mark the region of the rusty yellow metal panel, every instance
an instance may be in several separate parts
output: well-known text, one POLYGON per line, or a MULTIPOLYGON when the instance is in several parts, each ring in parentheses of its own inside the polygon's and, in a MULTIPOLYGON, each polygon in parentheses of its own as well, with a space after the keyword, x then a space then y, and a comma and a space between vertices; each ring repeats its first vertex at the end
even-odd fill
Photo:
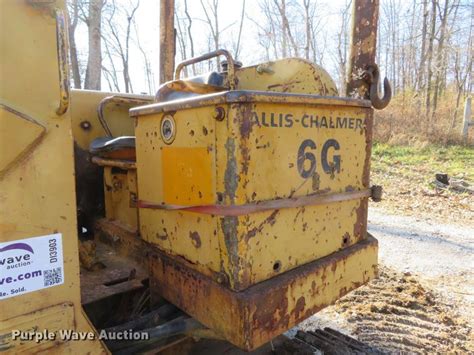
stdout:
POLYGON ((151 276, 150 283, 152 292, 157 292, 168 300, 172 300, 176 305, 232 343, 245 350, 252 350, 269 341, 335 301, 347 293, 372 279, 377 274, 377 241, 369 235, 366 239, 352 246, 283 274, 254 285, 243 291, 235 292, 217 283, 197 272, 190 264, 158 252, 151 257, 151 276))
MULTIPOLYGON (((114 93, 88 90, 71 90, 71 105, 70 112, 72 123, 72 132, 74 140, 81 149, 88 150, 91 142, 98 137, 105 137, 107 135, 98 118, 98 108, 100 103, 103 99, 114 95, 114 93)), ((129 116, 128 112, 130 105, 111 103, 104 106, 104 116, 108 125, 114 136, 134 136, 134 122, 129 116)), ((128 97, 132 99, 151 100, 151 96, 144 95, 120 94, 124 97, 128 97)))
MULTIPOLYGON (((176 136, 171 145, 164 144, 160 136, 160 130, 162 115, 143 117, 136 128, 136 141, 137 149, 140 153, 137 157, 138 185, 139 195, 148 200, 165 202, 167 196, 171 198, 169 189, 173 179, 191 189, 189 177, 184 176, 180 177, 176 167, 170 159, 182 148, 181 152, 192 156, 187 155, 176 158, 182 162, 189 161, 193 170, 192 174, 196 181, 196 189, 192 193, 193 201, 186 200, 187 192, 172 190, 174 197, 178 193, 177 201, 207 203, 212 195, 213 201, 216 195, 215 186, 215 121, 209 113, 209 107, 195 109, 191 116, 189 111, 176 112, 173 116, 176 126, 176 136), (198 164, 204 175, 200 177, 197 173, 198 164), (170 169, 163 174, 165 166, 170 169), (202 187, 201 196, 198 189, 202 187)), ((220 270, 220 258, 218 240, 214 236, 217 231, 217 220, 211 216, 191 214, 177 211, 159 211, 147 209, 139 209, 140 233, 145 240, 158 246, 167 252, 179 255, 194 263, 200 271, 212 276, 220 270)))
POLYGON ((10 142, 7 149, 2 149, 0 152, 0 176, 4 174, 8 169, 28 153, 41 138, 45 131, 45 127, 40 124, 30 117, 17 111, 12 108, 2 104, 0 104, 0 142, 10 142), (11 140, 11 132, 20 132, 22 133, 17 135, 15 140, 11 140))
POLYGON ((23 352, 34 353, 58 346, 67 340, 62 338, 59 332, 69 329, 74 329, 74 308, 72 303, 64 303, 29 313, 10 319, 2 321, 0 329, 0 351, 11 351, 15 353, 23 352), (36 332, 41 329, 47 329, 49 334, 54 334, 57 341, 35 341, 35 338, 29 340, 23 339, 17 334, 12 334, 12 330, 20 332, 24 334, 27 333, 36 332))
POLYGON ((164 194, 163 199, 165 203, 170 204, 188 205, 189 206, 200 204, 209 204, 214 202, 214 189, 212 185, 213 181, 212 177, 213 175, 212 170, 214 165, 212 159, 213 158, 207 147, 197 147, 193 148, 179 147, 168 147, 166 146, 162 148, 162 161, 163 181, 162 185, 164 194))
POLYGON ((267 62, 252 66, 246 67, 236 71, 237 85, 237 90, 252 90, 272 92, 283 92, 302 93, 326 96, 338 96, 338 92, 335 84, 331 77, 323 68, 304 59, 300 58, 287 58, 278 60, 267 62))
MULTIPOLYGON (((371 109, 328 105, 289 105, 252 102, 230 110, 226 125, 217 125, 216 145, 217 149, 216 167, 217 175, 217 191, 223 192, 224 204, 240 205, 264 201, 327 193, 343 193, 368 188, 368 156, 370 152, 371 109)), ((290 209, 279 209, 236 217, 226 216, 219 219, 219 237, 223 262, 232 288, 241 289, 351 245, 365 237, 367 198, 338 202, 320 206, 307 206, 290 209)))
POLYGON ((138 212, 135 204, 136 192, 136 170, 132 169, 127 170, 115 168, 107 166, 108 167, 104 167, 104 189, 105 211, 105 217, 108 219, 118 221, 133 230, 137 230, 138 224, 138 212))
MULTIPOLYGON (((25 1, 0 1, 0 77, 0 100, 2 104, 29 116, 45 129, 42 139, 19 161, 10 168, 0 179, 0 242, 12 242, 20 239, 61 233, 64 263, 64 284, 54 286, 0 300, 0 322, 3 326, 4 322, 60 304, 72 304, 73 319, 72 330, 81 331, 94 331, 82 310, 80 296, 78 248, 75 202, 74 181, 73 144, 69 111, 63 112, 65 106, 65 96, 61 95, 58 59, 67 48, 67 37, 64 24, 60 19, 64 19, 65 3, 61 1, 37 3, 25 1), (66 46, 57 46, 58 37, 66 46)), ((102 353, 106 351, 102 343, 97 341, 68 342, 63 345, 51 348, 60 351, 102 353)), ((0 151, 9 149, 23 132, 18 132, 14 126, 6 134, 7 139, 0 141, 0 151)), ((64 325, 68 324, 70 316, 64 318, 64 325)), ((35 325, 34 316, 31 320, 31 326, 35 325)))
POLYGON ((137 117, 136 133, 139 201, 145 201, 139 211, 142 237, 169 253, 183 258, 196 264, 195 268, 236 290, 242 290, 252 285, 348 247, 366 238, 367 208, 367 195, 322 205, 310 205, 293 208, 277 208, 255 213, 245 213, 245 206, 257 206, 267 201, 295 200, 301 197, 337 194, 341 195, 368 190, 372 118, 372 111, 367 102, 362 101, 242 91, 232 92, 173 103, 163 103, 147 108, 132 110, 137 117), (215 153, 215 164, 212 169, 213 200, 209 202, 192 201, 204 208, 212 207, 218 212, 213 214, 191 213, 183 209, 174 212, 172 205, 190 206, 185 199, 169 201, 165 196, 165 167, 162 163, 163 152, 169 149, 180 149, 183 153, 197 147, 215 153), (171 114, 176 122, 176 138, 169 146, 160 138, 160 122, 171 114), (236 206, 243 209, 241 215, 219 215, 219 207, 236 206), (214 119, 216 112, 225 112, 224 121, 214 119), (201 245, 208 247, 208 255, 202 259, 201 245))

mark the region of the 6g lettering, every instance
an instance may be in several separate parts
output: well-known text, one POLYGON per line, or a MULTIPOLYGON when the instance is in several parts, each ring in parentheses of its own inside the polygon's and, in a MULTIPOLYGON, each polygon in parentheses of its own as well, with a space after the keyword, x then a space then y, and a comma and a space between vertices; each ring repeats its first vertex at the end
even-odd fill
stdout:
MULTIPOLYGON (((305 179, 312 176, 316 169, 317 160, 314 152, 317 147, 315 142, 310 139, 306 139, 301 144, 298 150, 297 157, 297 168, 301 177, 305 179)), ((340 155, 334 154, 331 162, 328 161, 328 156, 329 150, 339 151, 340 147, 339 143, 334 139, 329 139, 324 144, 321 151, 321 164, 324 172, 330 174, 336 172, 340 173, 340 168, 341 160, 340 155)))

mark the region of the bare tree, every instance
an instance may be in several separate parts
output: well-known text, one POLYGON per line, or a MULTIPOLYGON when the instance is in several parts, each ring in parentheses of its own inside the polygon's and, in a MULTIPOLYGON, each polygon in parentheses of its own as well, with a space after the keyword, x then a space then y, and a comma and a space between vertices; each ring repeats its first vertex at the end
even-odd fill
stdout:
POLYGON ((348 52, 349 40, 348 30, 350 17, 351 1, 346 1, 345 6, 341 9, 339 14, 341 23, 340 24, 339 30, 337 33, 337 65, 339 81, 339 90, 341 94, 346 93, 346 77, 348 52))
POLYGON ((311 1, 309 0, 303 0, 304 13, 305 23, 305 33, 306 37, 305 50, 305 58, 309 60, 310 58, 310 48, 312 41, 311 21, 310 12, 310 7, 311 1))
POLYGON ((105 39, 107 42, 107 47, 113 50, 113 54, 111 57, 112 62, 114 54, 118 57, 122 66, 122 75, 125 92, 128 93, 133 91, 129 68, 130 43, 132 26, 135 14, 140 4, 139 0, 134 3, 130 2, 128 6, 118 6, 115 0, 112 0, 107 6, 108 17, 107 18, 107 36, 105 39), (118 18, 121 17, 125 17, 124 26, 120 26, 121 22, 118 18))
POLYGON ((440 27, 435 68, 435 80, 433 92, 433 118, 436 112, 438 101, 438 97, 441 93, 442 87, 441 87, 443 80, 442 76, 446 74, 446 65, 445 61, 446 56, 445 43, 446 37, 450 36, 449 35, 448 22, 448 18, 454 10, 454 18, 456 18, 457 11, 459 3, 455 1, 450 4, 450 0, 445 0, 444 7, 441 12, 441 10, 438 3, 438 11, 440 15, 440 27))
POLYGON ((75 38, 75 34, 76 30, 79 20, 79 7, 78 0, 70 0, 68 3, 68 9, 67 13, 68 19, 69 46, 71 67, 74 88, 79 89, 81 88, 81 78, 79 68, 79 63, 75 38))
POLYGON ((311 39, 310 44, 310 49, 311 51, 309 59, 318 64, 322 64, 326 51, 327 53, 326 46, 327 32, 321 30, 323 29, 322 18, 317 12, 317 5, 316 1, 315 1, 309 14, 310 32, 311 39))
POLYGON ((104 5, 103 0, 89 0, 88 15, 86 21, 88 28, 88 59, 84 87, 85 89, 100 90, 101 88, 101 76, 102 60, 101 21, 102 9, 104 5))
POLYGON ((452 118, 452 122, 450 128, 451 130, 455 127, 461 99, 463 92, 466 91, 471 94, 472 90, 472 76, 474 52, 473 36, 474 18, 474 6, 471 6, 469 29, 467 35, 467 50, 459 45, 453 48, 454 56, 454 61, 453 68, 456 92, 456 100, 455 107, 452 118), (464 62, 462 61, 463 53, 465 53, 465 58, 464 62))
MULTIPOLYGON (((193 24, 193 19, 190 14, 188 6, 188 1, 184 0, 184 12, 181 7, 179 3, 176 9, 176 21, 175 21, 177 29, 177 42, 180 50, 181 60, 185 60, 189 57, 193 57, 195 56, 193 32, 192 30, 193 24)), ((196 65, 192 64, 190 67, 193 75, 196 75, 196 65)), ((184 74, 188 77, 188 71, 189 67, 187 65, 184 69, 184 74)))
POLYGON ((143 46, 142 46, 138 33, 137 23, 134 20, 135 33, 137 34, 136 38, 136 42, 137 46, 141 53, 142 54, 145 66, 145 75, 148 91, 146 91, 150 94, 154 93, 156 90, 156 85, 153 73, 152 66, 149 59, 147 52, 143 46))
MULTIPOLYGON (((175 22, 176 30, 176 39, 177 45, 179 49, 179 53, 181 57, 181 61, 187 59, 187 53, 186 48, 187 50, 186 39, 187 35, 184 30, 183 27, 186 25, 182 23, 185 21, 181 18, 180 13, 180 7, 176 7, 176 18, 175 22)), ((188 74, 188 66, 187 65, 184 69, 184 73, 186 77, 188 74)), ((194 73, 194 66, 193 68, 193 75, 194 73)))
MULTIPOLYGON (((189 44, 190 42, 190 55, 192 59, 195 56, 194 47, 194 42, 192 34, 192 19, 189 12, 187 0, 184 0, 184 10, 186 17, 188 21, 187 29, 189 44)), ((192 66, 193 75, 196 75, 195 65, 193 63, 192 66)))
POLYGON ((428 20, 429 11, 428 8, 428 0, 423 0, 423 7, 422 11, 423 15, 423 21, 421 37, 422 42, 421 45, 421 51, 417 83, 418 81, 418 89, 421 89, 423 86, 423 79, 425 71, 426 51, 427 32, 428 20))
POLYGON ((240 24, 239 29, 237 42, 234 48, 234 54, 235 58, 239 58, 240 50, 240 45, 242 32, 244 21, 245 16, 246 0, 243 0, 241 13, 240 20, 240 24))
POLYGON ((426 113, 428 120, 427 127, 429 130, 431 117, 430 118, 431 102, 432 79, 433 73, 432 63, 433 53, 433 46, 435 38, 436 23, 437 15, 436 17, 437 5, 437 0, 432 0, 431 3, 432 4, 430 26, 430 30, 428 46, 427 53, 427 76, 426 83, 427 81, 426 92, 426 113))
MULTIPOLYGON (((273 0, 275 5, 280 13, 281 19, 283 37, 286 44, 286 38, 288 38, 293 49, 295 57, 296 56, 298 56, 298 46, 296 42, 292 33, 290 25, 288 19, 286 8, 286 0, 273 0)), ((286 57, 286 46, 285 44, 285 48, 283 56, 286 57)))
MULTIPOLYGON (((204 0, 200 0, 201 5, 205 15, 207 23, 209 26, 211 34, 214 44, 214 50, 219 49, 220 43, 219 39, 220 39, 219 21, 218 12, 219 0, 211 0, 211 2, 207 1, 205 5, 203 1, 204 0)), ((218 69, 220 66, 220 59, 218 56, 216 59, 216 65, 218 69)))

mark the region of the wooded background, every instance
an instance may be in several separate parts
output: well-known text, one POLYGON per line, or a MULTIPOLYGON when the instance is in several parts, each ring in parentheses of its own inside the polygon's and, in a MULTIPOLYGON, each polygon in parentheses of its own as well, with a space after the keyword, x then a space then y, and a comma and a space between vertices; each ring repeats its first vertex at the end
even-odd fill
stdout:
MULTIPOLYGON (((447 144, 460 142, 460 129, 463 103, 467 95, 472 94, 473 84, 472 72, 474 52, 473 39, 474 17, 474 2, 470 0, 381 0, 378 32, 377 63, 391 82, 394 98, 388 108, 377 113, 375 132, 377 140, 403 144, 422 141, 447 144)), ((350 35, 351 1, 297 0, 176 0, 175 26, 177 33, 176 62, 220 48, 226 48, 245 65, 286 57, 302 57, 324 67, 334 78, 342 95, 344 91, 350 35)), ((74 88, 154 94, 158 87, 158 40, 159 2, 148 0, 70 0, 68 4, 71 66, 74 88)), ((216 69, 220 65, 218 60, 190 67, 188 75, 216 69)))

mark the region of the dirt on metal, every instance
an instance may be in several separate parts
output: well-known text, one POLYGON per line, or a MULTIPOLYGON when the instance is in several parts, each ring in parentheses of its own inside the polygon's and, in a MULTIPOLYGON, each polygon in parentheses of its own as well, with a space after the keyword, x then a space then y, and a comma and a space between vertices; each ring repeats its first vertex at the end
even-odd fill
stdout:
POLYGON ((472 329, 468 323, 454 308, 443 301, 438 295, 422 284, 413 276, 409 273, 400 273, 386 267, 381 267, 379 278, 360 288, 339 300, 336 304, 317 315, 320 319, 307 320, 299 328, 306 330, 314 329, 316 325, 328 325, 332 320, 344 332, 348 332, 359 340, 383 352, 394 353, 474 353, 474 343, 472 329))

